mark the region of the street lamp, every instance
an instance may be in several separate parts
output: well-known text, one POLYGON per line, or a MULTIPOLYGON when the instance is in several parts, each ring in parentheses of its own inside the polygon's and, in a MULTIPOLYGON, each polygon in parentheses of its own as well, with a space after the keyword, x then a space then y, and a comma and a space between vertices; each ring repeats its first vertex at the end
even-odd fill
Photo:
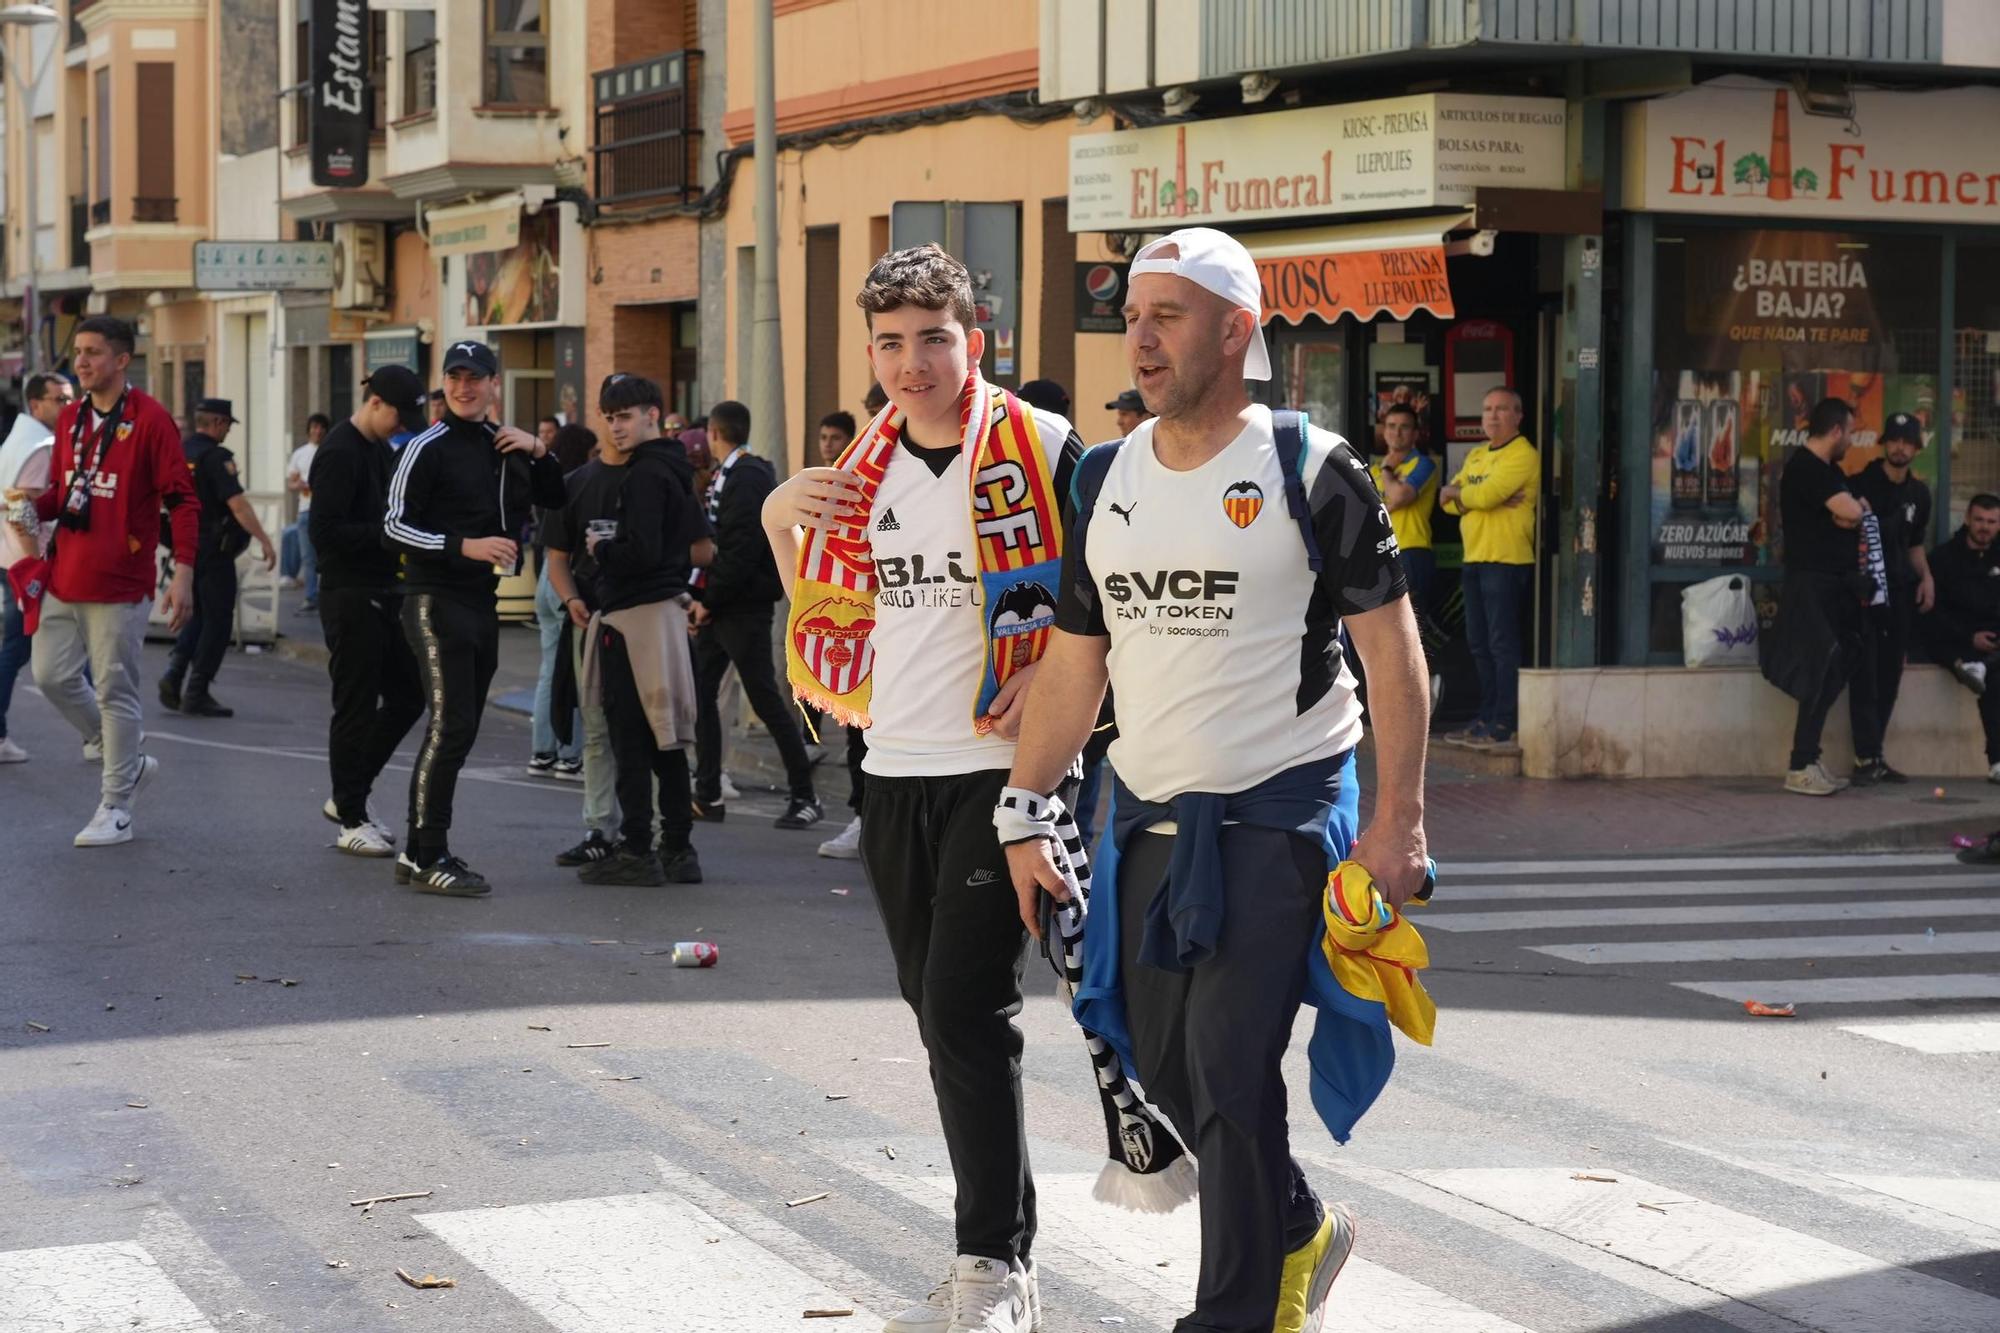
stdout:
MULTIPOLYGON (((23 306, 28 337, 23 369, 27 375, 39 370, 40 326, 38 302, 38 255, 39 201, 37 185, 38 145, 34 142, 35 128, 34 107, 55 46, 53 42, 34 70, 27 90, 22 94, 22 131, 24 182, 27 197, 27 251, 23 306)), ((48 4, 16 3, 0 8, 0 25, 32 28, 61 22, 61 16, 48 4)), ((5 45, 0 42, 0 78, 5 78, 5 45)))

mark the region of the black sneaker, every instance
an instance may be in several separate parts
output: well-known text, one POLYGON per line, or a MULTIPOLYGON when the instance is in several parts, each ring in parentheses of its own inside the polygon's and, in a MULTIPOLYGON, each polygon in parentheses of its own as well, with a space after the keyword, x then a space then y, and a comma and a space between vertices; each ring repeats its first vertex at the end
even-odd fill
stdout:
POLYGON ((184 715, 214 718, 229 718, 234 716, 234 710, 220 703, 204 688, 198 691, 190 689, 181 701, 180 710, 184 715))
POLYGON ((1975 845, 1958 851, 1955 858, 1960 862, 1971 865, 1991 865, 2000 864, 2000 834, 1996 834, 1975 845))
POLYGON ((703 882, 702 870, 695 848, 689 847, 680 851, 667 853, 662 859, 666 877, 669 882, 677 884, 698 884, 703 882))
POLYGON ((416 871, 411 878, 412 887, 418 892, 446 896, 475 897, 491 893, 491 884, 456 855, 447 853, 429 866, 416 871))
POLYGON ((1893 784, 1907 784, 1909 780, 1908 776, 1890 766, 1884 761, 1878 760, 1876 765, 1877 781, 1893 784))
POLYGON ((821 821, 823 814, 822 808, 814 798, 792 798, 784 813, 774 821, 774 827, 795 830, 809 828, 821 821))
POLYGON ((578 878, 585 883, 604 885, 657 887, 666 884, 666 876, 659 858, 650 849, 642 852, 620 846, 609 857, 578 869, 578 878))
POLYGON ((722 800, 707 801, 695 795, 691 800, 692 817, 695 821, 721 823, 726 819, 726 806, 722 800))
POLYGON ((1878 760, 1859 760, 1854 766, 1851 776, 1851 785, 1858 788, 1872 787, 1882 780, 1877 766, 1882 762, 1878 760))
POLYGON ((581 842, 557 855, 554 862, 559 866, 568 867, 584 866, 605 860, 616 851, 616 846, 593 828, 581 842))
POLYGON ((540 775, 548 773, 556 764, 557 756, 554 752, 542 753, 538 752, 531 755, 527 768, 531 774, 540 775))
POLYGON ((168 710, 178 712, 182 708, 183 698, 182 681, 171 676, 163 676, 158 683, 158 695, 161 705, 168 710))

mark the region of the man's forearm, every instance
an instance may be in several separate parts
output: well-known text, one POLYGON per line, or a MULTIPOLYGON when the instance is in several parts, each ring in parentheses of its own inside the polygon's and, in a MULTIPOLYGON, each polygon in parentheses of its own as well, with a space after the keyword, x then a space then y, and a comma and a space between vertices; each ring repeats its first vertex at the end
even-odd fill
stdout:
POLYGON ((1030 686, 1009 785, 1041 793, 1051 793, 1089 738, 1103 698, 1106 681, 1105 653, 1109 640, 1076 635, 1057 630, 1030 686))
POLYGON ((1375 819, 1410 826, 1421 824, 1424 806, 1424 776, 1429 720, 1429 685, 1416 624, 1406 598, 1361 617, 1349 618, 1349 629, 1361 657, 1368 684, 1368 713, 1375 740, 1375 819))
POLYGON ((550 548, 545 548, 548 578, 562 605, 566 608, 570 601, 577 599, 579 595, 572 579, 568 553, 550 548))

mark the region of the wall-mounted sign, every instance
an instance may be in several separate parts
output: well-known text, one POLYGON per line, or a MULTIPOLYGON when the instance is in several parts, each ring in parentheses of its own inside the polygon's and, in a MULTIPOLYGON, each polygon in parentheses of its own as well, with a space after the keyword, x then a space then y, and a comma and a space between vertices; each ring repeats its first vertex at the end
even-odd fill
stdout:
POLYGON ((368 76, 370 22, 364 0, 312 0, 309 20, 311 61, 307 81, 309 149, 312 183, 323 187, 352 188, 365 185, 369 178, 368 153, 372 127, 373 98, 368 76))
POLYGON ((316 241, 222 241, 194 242, 194 282, 198 291, 328 291, 335 286, 333 243, 316 241))
POLYGON ((1074 331, 1080 333, 1105 333, 1122 334, 1124 330, 1123 306, 1130 264, 1099 262, 1075 264, 1074 331))
POLYGON ((431 210, 427 215, 428 237, 431 258, 439 258, 510 249, 520 242, 522 208, 518 197, 510 195, 498 202, 431 210))
POLYGON ((1779 217, 1984 223, 2000 222, 2000 140, 1974 129, 2000 123, 2000 89, 1981 87, 1922 92, 1853 91, 1853 116, 1808 115, 1791 86, 1735 77, 1627 108, 1627 206, 1647 210, 1779 217))
POLYGON ((394 330, 372 330, 364 336, 364 373, 372 373, 383 366, 398 365, 422 374, 424 370, 419 330, 413 328, 394 330))
POLYGON ((1075 136, 1070 139, 1069 227, 1072 231, 1165 230, 1184 225, 1222 226, 1253 220, 1471 204, 1478 185, 1557 190, 1565 184, 1566 105, 1560 99, 1427 94, 1398 98, 1075 136))

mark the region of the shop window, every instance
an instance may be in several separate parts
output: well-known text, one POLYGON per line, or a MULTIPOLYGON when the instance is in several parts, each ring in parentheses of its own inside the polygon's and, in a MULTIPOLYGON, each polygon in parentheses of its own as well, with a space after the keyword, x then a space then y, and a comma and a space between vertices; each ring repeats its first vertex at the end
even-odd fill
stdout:
POLYGON ((546 0, 486 0, 484 103, 490 106, 545 106, 549 104, 546 0))
POLYGON ((435 12, 411 10, 403 14, 403 43, 401 61, 400 117, 409 117, 433 111, 436 103, 437 44, 435 12))
MULTIPOLYGON (((1930 427, 1937 414, 1941 246, 1934 237, 1824 231, 1662 227, 1655 245, 1654 363, 1647 521, 1654 592, 1651 651, 1680 654, 1678 617, 1667 614, 1683 585, 1732 569, 1778 570, 1784 553, 1777 490, 1786 457, 1805 439, 1807 416, 1822 398, 1845 398, 1857 411, 1853 446, 1843 464, 1851 474, 1880 454, 1876 439, 1887 416, 1908 411, 1930 427)), ((1930 450, 1920 454, 1914 470, 1935 486, 1938 460, 1930 450)))

